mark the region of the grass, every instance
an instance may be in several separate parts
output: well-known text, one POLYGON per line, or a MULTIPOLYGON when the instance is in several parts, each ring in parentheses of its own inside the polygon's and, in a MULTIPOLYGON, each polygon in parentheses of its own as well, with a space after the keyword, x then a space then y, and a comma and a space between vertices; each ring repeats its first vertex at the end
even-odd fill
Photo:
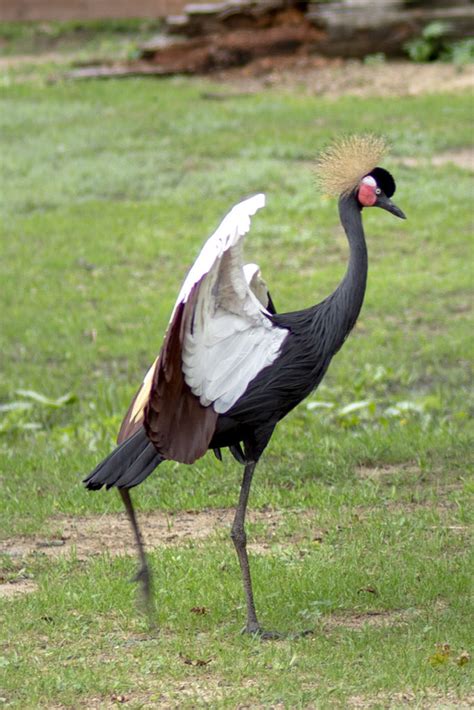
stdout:
POLYGON ((0 22, 0 57, 13 57, 22 55, 39 57, 46 52, 54 53, 56 60, 62 63, 67 62, 73 57, 75 61, 86 60, 99 56, 105 58, 128 58, 137 57, 137 46, 157 34, 162 26, 162 20, 142 19, 131 19, 87 20, 28 22, 0 22))
MULTIPOLYGON (((370 130, 385 133, 394 147, 386 164, 398 181, 396 200, 409 217, 404 224, 381 212, 364 215, 370 256, 369 288, 359 324, 331 366, 322 388, 281 423, 257 472, 250 507, 283 511, 275 530, 262 520, 249 525, 249 537, 268 546, 252 557, 258 609, 265 626, 289 632, 312 628, 314 636, 266 644, 239 635, 245 614, 237 562, 225 533, 152 550, 159 635, 150 634, 134 602, 134 556, 68 554, 51 557, 34 548, 30 555, 2 555, 0 573, 5 582, 30 577, 38 585, 34 593, 1 601, 0 695, 6 707, 109 707, 125 696, 127 707, 264 706, 335 708, 402 706, 404 694, 416 707, 468 703, 472 663, 460 660, 471 642, 468 629, 471 430, 469 306, 472 275, 469 259, 471 174, 455 166, 428 167, 425 161, 437 153, 465 148, 471 144, 471 98, 455 94, 389 99, 327 99, 271 90, 218 102, 208 100, 209 82, 181 79, 45 84, 41 74, 27 82, 8 81, 3 89, 1 110, 2 188, 0 379, 0 414, 1 536, 57 537, 65 516, 105 515, 121 511, 118 495, 83 491, 79 480, 110 448, 128 402, 158 347, 182 278, 203 241, 226 210, 241 197, 264 189, 269 206, 255 218, 247 243, 247 256, 261 265, 279 310, 291 310, 318 301, 334 288, 344 271, 348 248, 337 224, 335 203, 315 193, 309 161, 335 132, 370 130), (39 401, 17 390, 32 390, 54 401, 39 401), (419 159, 419 167, 403 166, 405 156, 419 159)), ((138 489, 134 498, 140 511, 199 510, 235 506, 241 470, 227 455, 223 466, 210 455, 190 467, 168 463, 138 489)))

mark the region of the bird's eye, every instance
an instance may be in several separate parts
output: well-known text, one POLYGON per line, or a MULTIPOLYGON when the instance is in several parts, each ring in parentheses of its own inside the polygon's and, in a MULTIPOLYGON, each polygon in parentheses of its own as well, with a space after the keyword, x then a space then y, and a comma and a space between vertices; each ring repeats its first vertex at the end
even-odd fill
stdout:
POLYGON ((382 194, 381 193, 381 189, 377 187, 375 190, 375 194, 378 195, 382 194))

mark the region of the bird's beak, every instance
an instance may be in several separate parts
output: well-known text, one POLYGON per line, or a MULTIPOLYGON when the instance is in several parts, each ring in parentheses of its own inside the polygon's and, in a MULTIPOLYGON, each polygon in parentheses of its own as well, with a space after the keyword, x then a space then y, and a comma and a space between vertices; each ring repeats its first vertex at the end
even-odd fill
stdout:
POLYGON ((377 200, 376 205, 377 206, 388 211, 398 217, 402 219, 406 219, 406 217, 402 210, 391 201, 386 195, 382 193, 377 200))

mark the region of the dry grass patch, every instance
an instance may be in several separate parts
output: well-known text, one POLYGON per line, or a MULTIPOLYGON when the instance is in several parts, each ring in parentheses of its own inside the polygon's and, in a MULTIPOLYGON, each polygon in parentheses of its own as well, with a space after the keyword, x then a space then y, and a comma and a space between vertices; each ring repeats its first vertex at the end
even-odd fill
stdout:
POLYGON ((330 59, 314 56, 294 56, 287 56, 257 59, 243 67, 219 72, 217 78, 226 82, 231 82, 234 89, 256 92, 265 87, 285 88, 306 93, 333 97, 348 96, 370 97, 375 96, 387 97, 392 96, 416 96, 432 93, 473 90, 474 84, 474 74, 469 66, 461 67, 447 63, 417 64, 407 61, 394 61, 375 63, 367 63, 357 60, 330 59))

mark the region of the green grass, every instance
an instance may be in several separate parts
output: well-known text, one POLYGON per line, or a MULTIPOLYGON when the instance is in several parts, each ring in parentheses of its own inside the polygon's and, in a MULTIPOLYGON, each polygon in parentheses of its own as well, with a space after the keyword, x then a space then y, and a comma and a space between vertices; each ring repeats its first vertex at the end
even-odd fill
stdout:
POLYGON ((72 54, 75 59, 88 59, 92 57, 135 57, 137 46, 158 33, 162 25, 161 20, 143 19, 118 19, 92 20, 12 22, 0 22, 0 57, 14 57, 18 55, 42 55, 45 51, 53 52, 60 57, 63 62, 72 54))
MULTIPOLYGON (((41 78, 25 83, 10 83, 3 87, 1 112, 2 188, 0 379, 0 404, 20 403, 0 414, 1 537, 58 534, 62 516, 97 515, 121 510, 116 494, 84 492, 79 480, 110 449, 124 410, 158 348, 182 278, 205 238, 232 204, 255 191, 266 191, 269 205, 256 217, 247 241, 247 256, 261 265, 279 310, 292 310, 320 300, 334 288, 344 271, 348 249, 337 223, 336 204, 314 192, 310 160, 336 132, 370 130, 385 133, 394 147, 385 164, 398 180, 396 201, 409 216, 406 224, 372 210, 365 215, 370 261, 369 287, 360 321, 310 402, 327 402, 327 408, 298 407, 279 427, 257 471, 249 506, 284 511, 274 534, 263 521, 249 525, 249 538, 269 543, 269 553, 252 555, 258 609, 265 626, 285 631, 315 629, 312 637, 267 644, 238 635, 245 615, 238 567, 231 544, 222 532, 209 539, 151 551, 160 635, 150 635, 134 603, 133 556, 50 559, 39 552, 26 556, 2 555, 0 573, 4 581, 31 575, 38 586, 34 593, 1 603, 0 695, 4 704, 17 708, 105 704, 123 693, 128 707, 187 706, 348 707, 355 697, 375 709, 408 692, 418 704, 450 698, 455 705, 469 696, 471 663, 457 665, 460 653, 469 649, 469 502, 472 455, 469 312, 472 272, 470 257, 472 175, 454 165, 426 168, 425 158, 470 145, 472 99, 457 94, 390 99, 326 99, 272 91, 216 102, 204 98, 208 82, 182 79, 45 84, 41 78), (53 399, 72 392, 69 403, 41 403, 17 392, 33 390, 53 399), (435 644, 450 643, 450 652, 437 663, 435 644), (347 414, 345 405, 366 400, 371 404, 347 414), (403 167, 401 158, 419 158, 421 167, 403 167), (189 612, 195 605, 207 608, 203 616, 189 612), (200 660, 211 661, 202 667, 184 662, 200 660)), ((139 510, 196 510, 236 505, 241 469, 227 455, 223 466, 210 455, 189 467, 166 463, 135 492, 139 510)))

